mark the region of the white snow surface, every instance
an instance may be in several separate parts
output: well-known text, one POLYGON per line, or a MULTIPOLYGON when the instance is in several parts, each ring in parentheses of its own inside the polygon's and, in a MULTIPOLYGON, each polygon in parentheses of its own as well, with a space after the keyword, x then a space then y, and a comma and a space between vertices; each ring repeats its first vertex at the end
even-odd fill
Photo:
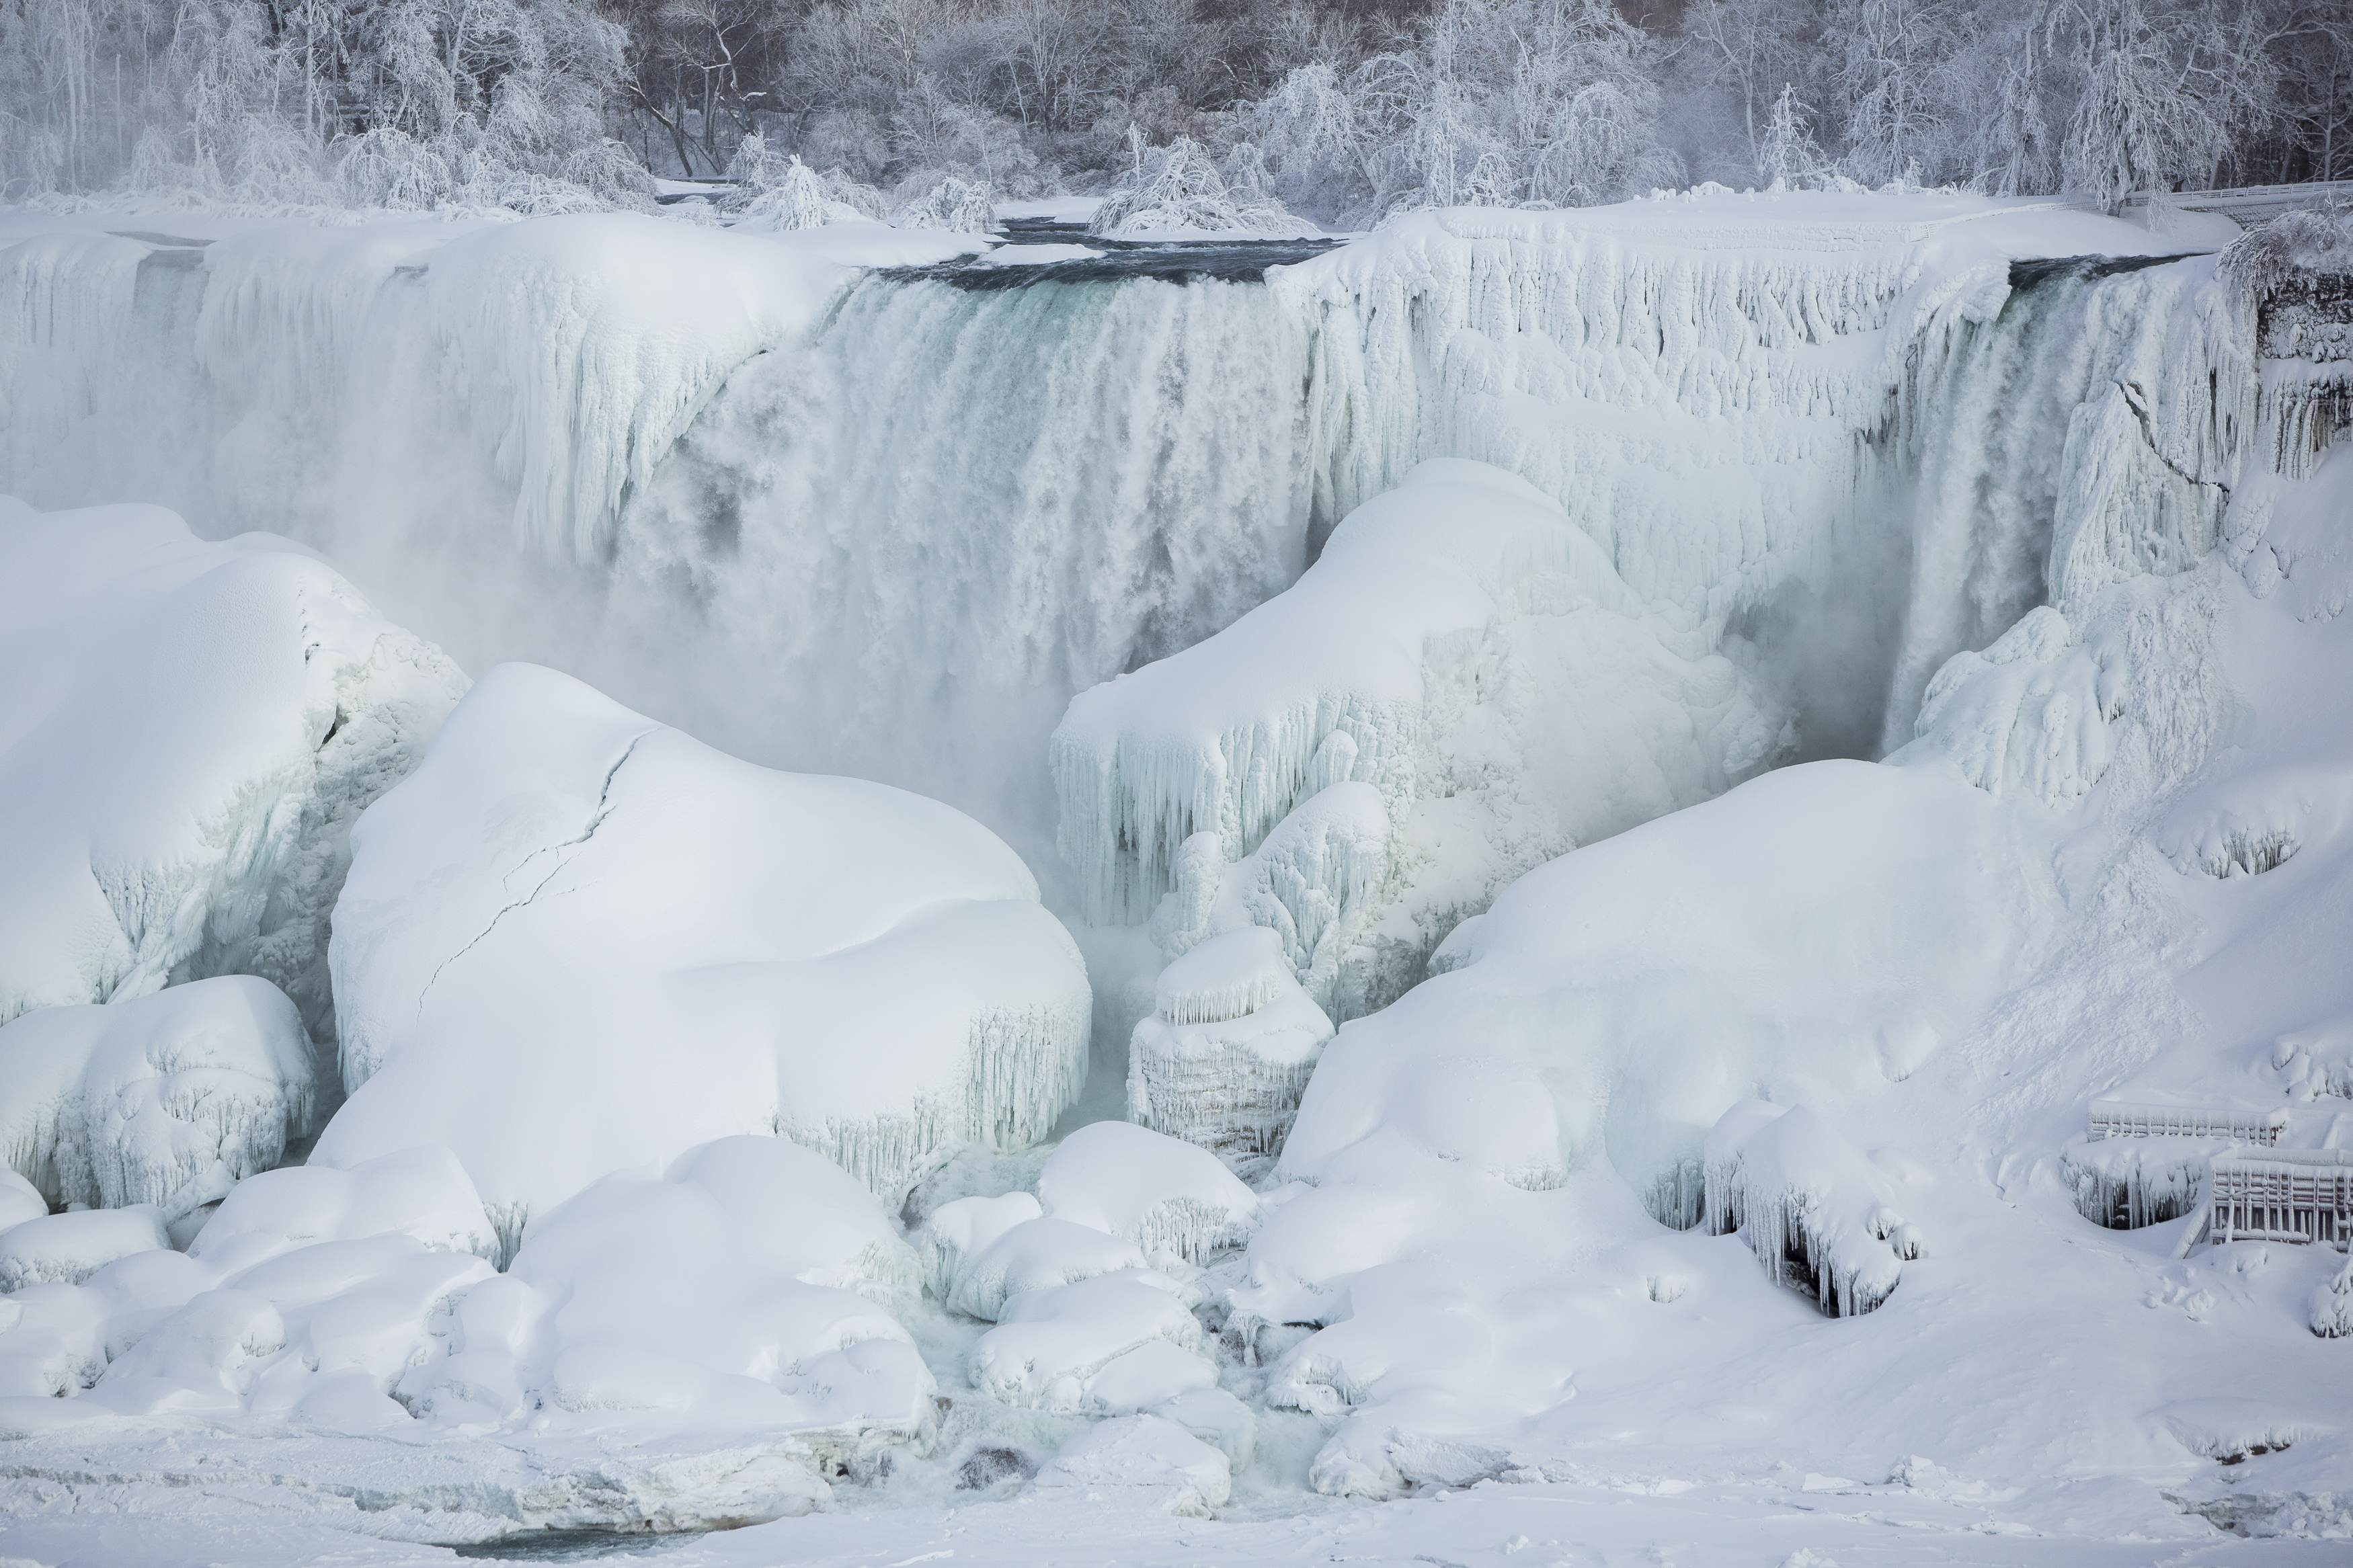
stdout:
POLYGON ((353 872, 337 908, 332 953, 347 1103, 323 1131, 313 1160, 343 1167, 422 1142, 455 1150, 511 1249, 531 1220, 610 1171, 671 1161, 688 1148, 733 1132, 783 1133, 828 1155, 894 1203, 933 1162, 968 1143, 1018 1147, 1040 1139, 1077 1093, 1084 1069, 1089 994, 1082 959, 1018 858, 992 835, 946 806, 865 781, 777 773, 727 756, 544 668, 506 665, 489 673, 451 717, 416 772, 370 810, 354 832, 353 872))
POLYGON ((325 971, 326 919, 343 879, 350 822, 408 767, 464 684, 438 650, 388 623, 335 572, 301 547, 256 533, 206 543, 173 514, 151 506, 117 506, 47 513, 0 506, 0 1022, 38 1007, 129 1000, 187 979, 243 971, 267 976, 291 994, 316 1032, 332 1033, 325 971))

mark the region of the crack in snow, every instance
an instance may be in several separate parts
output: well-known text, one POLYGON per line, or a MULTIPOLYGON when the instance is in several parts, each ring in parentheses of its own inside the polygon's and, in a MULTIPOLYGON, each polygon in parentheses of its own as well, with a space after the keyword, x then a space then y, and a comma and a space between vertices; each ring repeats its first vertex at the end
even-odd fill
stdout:
MULTIPOLYGON (((584 847, 594 836, 611 810, 610 794, 615 779, 643 742, 657 731, 651 728, 634 735, 603 777, 596 807, 585 827, 575 837, 535 850, 514 868, 518 872, 533 859, 547 854, 562 856, 565 851, 584 847)), ((561 858, 522 897, 502 905, 478 933, 438 965, 419 994, 417 1015, 420 1019, 429 994, 445 971, 488 938, 508 913, 530 905, 570 860, 561 858)))

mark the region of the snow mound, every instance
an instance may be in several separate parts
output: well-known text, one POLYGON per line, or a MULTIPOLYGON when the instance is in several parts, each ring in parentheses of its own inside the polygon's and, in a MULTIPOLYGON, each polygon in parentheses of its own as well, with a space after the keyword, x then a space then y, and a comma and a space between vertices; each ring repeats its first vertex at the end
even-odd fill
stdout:
POLYGON ((1208 1517, 1228 1501, 1232 1485, 1227 1456, 1175 1422, 1154 1415, 1121 1416, 1088 1426, 1041 1469, 1032 1483, 1034 1494, 1065 1503, 1086 1502, 1129 1509, 1150 1510, 1184 1516, 1208 1517))
POLYGON ((1296 978, 1276 930, 1254 924, 1206 939, 1169 963, 1156 981, 1155 1014, 1138 1022, 1129 1042, 1128 1110, 1133 1121, 1208 1150, 1243 1176, 1253 1177, 1270 1166, 1283 1143, 1302 1094, 1334 1026, 1296 978))
POLYGON ((783 1133, 829 1155, 878 1193, 896 1198, 935 1160, 970 1142, 1014 1148, 1040 1139, 1080 1089, 1091 1003, 1081 957, 1018 858, 991 834, 939 804, 861 781, 773 773, 725 756, 543 668, 508 665, 491 672, 459 708, 412 777, 372 809, 354 834, 353 873, 336 911, 333 959, 348 1101, 322 1134, 314 1160, 343 1167, 418 1142, 447 1144, 462 1161, 510 1247, 529 1220, 611 1170, 670 1162, 688 1148, 733 1133, 783 1133))
POLYGON ((50 1212, 50 1205, 40 1190, 11 1166, 0 1166, 0 1233, 28 1219, 45 1216, 50 1212))
POLYGON ((1216 1383, 1215 1368, 1197 1353, 1201 1348, 1200 1324, 1166 1279, 1140 1270, 1120 1270, 1059 1286, 1029 1289, 1005 1302, 997 1325, 982 1335, 972 1354, 971 1377, 976 1389, 1004 1404, 1068 1414, 1099 1405, 1152 1403, 1216 1383), (1163 1342, 1192 1358, 1168 1366, 1146 1348, 1163 1342), (1100 1373, 1110 1380, 1098 1397, 1095 1387, 1100 1373))
POLYGON ((1259 923, 1281 931, 1291 964, 1320 1005, 1343 1018, 1371 1011, 1415 982, 1437 941, 1514 877, 1565 848, 1715 795, 1774 760, 1785 746, 1786 714, 1750 678, 1643 605, 1571 515, 1525 481, 1483 464, 1434 459, 1349 515, 1298 584, 1210 639, 1077 697, 1052 741, 1060 851, 1081 877, 1092 919, 1135 921, 1149 917, 1171 958, 1212 932, 1259 923), (1198 834, 1215 835, 1216 855, 1187 844, 1198 834))
POLYGON ((1145 1268, 1146 1260, 1136 1244, 1086 1225, 1042 1216, 1013 1225, 959 1268, 946 1300, 954 1310, 984 1321, 997 1321, 1010 1300, 1027 1292, 1045 1290, 1104 1275, 1145 1268))
POLYGON ((397 1234, 430 1249, 496 1258, 499 1245, 473 1184, 455 1155, 446 1148, 426 1146, 401 1150, 343 1169, 314 1163, 269 1171, 239 1183, 220 1204, 188 1247, 191 1257, 231 1271, 313 1244, 397 1234))
POLYGON ((1738 1232, 1774 1279, 1813 1296, 1827 1315, 1857 1317, 1879 1307, 1898 1286, 1902 1262, 1921 1255, 1920 1237, 1892 1207, 1884 1184, 1862 1155, 1803 1106, 1778 1107, 1752 1100, 1729 1109, 1707 1139, 1704 1156, 1708 1229, 1717 1235, 1738 1232))
POLYGON ((956 1278, 966 1261, 986 1252, 1008 1231, 1024 1222, 1039 1218, 1044 1212, 1039 1200, 1032 1193, 1018 1191, 995 1196, 971 1195, 943 1203, 927 1216, 914 1239, 923 1260, 926 1287, 944 1300, 952 1296, 956 1278))
POLYGON ((868 1191, 824 1158, 776 1137, 723 1138, 681 1156, 664 1177, 614 1173, 540 1218, 506 1275, 460 1302, 447 1357, 407 1374, 403 1394, 442 1418, 509 1420, 535 1406, 595 1422, 621 1412, 680 1415, 708 1422, 788 1430, 802 1443, 839 1448, 899 1441, 930 1430, 932 1379, 888 1303, 918 1287, 916 1258, 868 1191))
POLYGON ((0 1293, 18 1291, 31 1286, 79 1283, 105 1266, 135 1254, 170 1247, 162 1211, 150 1205, 47 1215, 23 1221, 0 1233, 0 1293))
POLYGON ((1194 1145, 1130 1123, 1101 1122, 1075 1131, 1047 1158, 1036 1188, 1046 1215, 1087 1226, 1134 1243, 1155 1264, 1169 1258, 1196 1268, 1244 1241, 1259 1209, 1258 1198, 1211 1153, 1194 1145))
POLYGON ((314 1035, 332 1033, 325 957, 328 913, 343 879, 351 821, 408 768, 464 685, 439 651, 388 623, 316 557, 262 535, 201 542, 175 515, 152 507, 0 514, 0 819, 11 824, 0 858, 0 1022, 38 1007, 132 999, 185 980, 240 971, 263 975, 292 996, 314 1035))
POLYGON ((277 1164, 288 1142, 311 1131, 318 1098, 316 1060, 294 1005, 275 985, 250 975, 230 975, 198 981, 128 1002, 41 1009, 0 1028, 0 1159, 34 1182, 52 1206, 156 1205, 170 1222, 224 1196, 237 1181, 277 1164))

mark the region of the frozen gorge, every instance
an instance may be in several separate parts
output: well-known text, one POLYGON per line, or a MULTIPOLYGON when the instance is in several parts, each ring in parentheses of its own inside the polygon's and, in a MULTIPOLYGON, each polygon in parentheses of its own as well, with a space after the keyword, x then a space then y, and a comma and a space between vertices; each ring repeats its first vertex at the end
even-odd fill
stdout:
POLYGON ((2248 1142, 2321 1171, 2353 1127, 2353 233, 2324 217, 2248 237, 2158 235, 2063 206, 1941 195, 1703 192, 1569 213, 1430 212, 1244 275, 1097 275, 1064 251, 853 221, 788 234, 617 215, 504 222, 0 212, 0 1554, 44 1563, 448 1562, 448 1548, 693 1533, 679 1562, 1569 1560, 1790 1563, 2339 1561, 2353 1532, 2353 1292, 2341 1244, 2206 1234, 2212 1162, 2248 1142))

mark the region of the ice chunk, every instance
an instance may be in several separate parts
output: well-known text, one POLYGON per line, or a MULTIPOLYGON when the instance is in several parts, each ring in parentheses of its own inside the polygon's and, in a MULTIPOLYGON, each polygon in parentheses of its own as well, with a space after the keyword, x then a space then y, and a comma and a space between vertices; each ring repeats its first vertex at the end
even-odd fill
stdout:
POLYGON ((510 1246, 530 1219, 612 1169, 668 1163, 691 1147, 734 1133, 783 1133, 828 1155, 894 1203, 932 1162, 968 1142, 1013 1148, 1040 1139, 1080 1089, 1091 1005, 1082 958, 1016 855, 972 821, 936 803, 862 781, 773 773, 721 754, 543 668, 507 665, 491 672, 451 718, 417 773, 372 808, 354 834, 354 869, 336 912, 333 954, 348 1102, 323 1132, 313 1160, 343 1166, 417 1142, 446 1143, 463 1162, 510 1246))
POLYGON ((1101 1122, 1073 1131, 1050 1156, 1040 1173, 1037 1192, 1048 1215, 1097 1228, 1134 1243, 1150 1260, 1170 1258, 1198 1267, 1218 1252, 1240 1245, 1258 1210, 1258 1198, 1212 1154, 1193 1145, 1129 1123, 1101 1122))
MULTIPOLYGON (((1002 1403, 1071 1414, 1088 1407, 1092 1379, 1146 1344, 1160 1340, 1187 1353, 1199 1351, 1200 1324, 1167 1283, 1142 1271, 1123 1270, 1067 1284, 1027 1290, 1005 1301, 997 1325, 983 1335, 972 1353, 971 1374, 975 1387, 1002 1403)), ((1102 1403, 1142 1382, 1155 1384, 1161 1398, 1215 1383, 1215 1369, 1203 1360, 1205 1378, 1176 1374, 1142 1363, 1116 1373, 1102 1403)))
POLYGON ((1324 1044, 1333 1033, 1329 1019, 1296 980, 1280 935, 1270 926, 1250 925, 1208 939, 1172 962, 1156 982, 1155 1016, 1138 1022, 1130 1042, 1129 1113, 1134 1121, 1209 1150, 1246 1176, 1262 1170, 1279 1151, 1324 1044))
POLYGON ((37 1007, 133 999, 181 980, 242 971, 263 975, 290 993, 315 1035, 332 1031, 325 960, 328 912, 343 879, 352 819, 408 768, 462 688, 462 676, 436 648, 390 625, 317 557, 262 534, 202 542, 174 514, 148 506, 0 516, 0 819, 11 824, 0 858, 0 1022, 37 1007))
POLYGON ((322 1242, 389 1235, 406 1236, 427 1248, 496 1258, 499 1244, 464 1167, 447 1148, 419 1147, 402 1150, 342 1170, 315 1163, 268 1172, 244 1181, 228 1194, 190 1245, 191 1256, 230 1268, 247 1267, 290 1250, 322 1242))
POLYGON ((1174 1422, 1154 1415, 1118 1416, 1087 1427, 1040 1469, 1032 1485, 1037 1492, 1060 1500, 1099 1502, 1121 1507, 1152 1509, 1175 1514, 1207 1517, 1229 1500, 1231 1472, 1225 1455, 1174 1422))
POLYGON ((1118 1271, 1143 1268, 1146 1260, 1135 1243, 1091 1226, 1050 1216, 1015 1224, 958 1269, 948 1300, 954 1310, 987 1321, 997 1321, 1008 1299, 1025 1292, 1045 1289, 1118 1271))
POLYGON ((14 1292, 30 1286, 55 1283, 78 1284, 106 1265, 131 1255, 170 1247, 162 1212, 151 1205, 49 1215, 24 1221, 0 1233, 0 1292, 14 1292))
POLYGON ((277 1164, 287 1142, 312 1130, 317 1063, 295 1006, 277 987, 256 976, 234 975, 203 980, 121 1003, 41 1009, 0 1027, 0 1158, 37 1183, 53 1205, 115 1207, 150 1203, 173 1220, 224 1195, 237 1180, 277 1164))
POLYGON ((1752 1101, 1729 1110, 1705 1144, 1708 1228, 1716 1235, 1737 1231, 1774 1279, 1813 1296, 1826 1314, 1855 1317, 1878 1308, 1897 1287, 1903 1261, 1918 1257, 1923 1247, 1916 1231, 1893 1209, 1882 1179, 1852 1148, 1804 1106, 1782 1108, 1752 1101))

